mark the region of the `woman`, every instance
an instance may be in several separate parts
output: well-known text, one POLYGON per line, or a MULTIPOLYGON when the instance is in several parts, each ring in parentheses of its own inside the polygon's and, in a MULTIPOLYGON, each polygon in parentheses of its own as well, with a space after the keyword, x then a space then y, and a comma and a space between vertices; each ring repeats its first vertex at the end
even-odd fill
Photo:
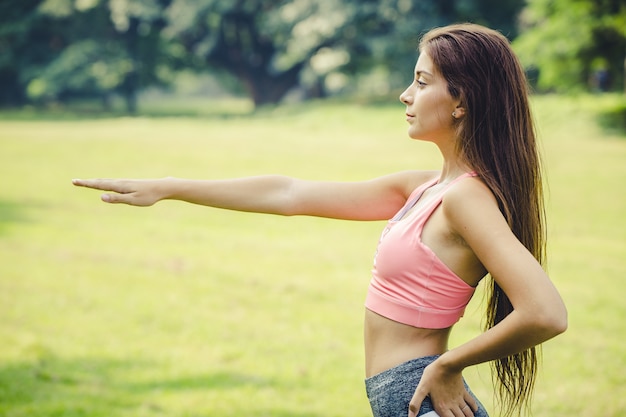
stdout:
POLYGON ((534 347, 567 329, 566 309, 559 295, 541 266, 544 257, 545 235, 541 175, 523 71, 503 35, 478 25, 464 24, 434 29, 423 37, 412 83, 399 97, 406 107, 409 137, 434 143, 444 156, 441 172, 415 171, 401 172, 362 182, 319 182, 276 176, 210 181, 169 178, 150 180, 75 180, 73 184, 111 192, 102 196, 104 202, 148 206, 167 198, 220 208, 286 215, 304 215, 357 220, 391 219, 380 238, 366 301, 365 321, 366 387, 375 417, 422 415, 432 411, 441 416, 484 416, 488 415, 464 382, 462 372, 466 367, 492 360, 504 415, 518 413, 529 405, 537 363, 534 347), (491 295, 487 310, 485 332, 452 350, 447 349, 451 327, 460 318, 479 281, 489 275, 491 295))

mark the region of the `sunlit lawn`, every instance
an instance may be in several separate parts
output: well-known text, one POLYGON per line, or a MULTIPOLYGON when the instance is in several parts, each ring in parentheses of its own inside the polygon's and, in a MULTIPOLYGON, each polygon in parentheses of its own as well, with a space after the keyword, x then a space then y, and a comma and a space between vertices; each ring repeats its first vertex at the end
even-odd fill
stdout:
MULTIPOLYGON (((402 106, 364 106, 349 103, 307 104, 249 115, 235 103, 228 106, 229 118, 206 111, 202 117, 77 118, 63 113, 58 119, 26 114, 0 114, 0 416, 184 416, 353 417, 370 415, 364 391, 361 320, 372 257, 382 223, 343 222, 308 218, 286 218, 222 211, 169 201, 147 209, 102 204, 96 191, 72 188, 70 180, 75 177, 178 177, 215 178, 273 173, 320 179, 359 180, 399 170, 437 168, 441 162, 433 146, 407 140, 402 106)), ((550 186, 549 211, 551 241, 549 271, 566 300, 570 314, 569 332, 545 345, 543 370, 537 387, 535 417, 588 416, 618 417, 626 415, 625 301, 626 285, 626 135, 603 130, 596 122, 596 113, 615 104, 617 97, 582 96, 577 98, 539 97, 534 100, 550 186)), ((478 295, 453 335, 455 345, 479 332, 482 306, 478 295)), ((492 411, 492 394, 488 366, 465 372, 474 390, 492 411)))

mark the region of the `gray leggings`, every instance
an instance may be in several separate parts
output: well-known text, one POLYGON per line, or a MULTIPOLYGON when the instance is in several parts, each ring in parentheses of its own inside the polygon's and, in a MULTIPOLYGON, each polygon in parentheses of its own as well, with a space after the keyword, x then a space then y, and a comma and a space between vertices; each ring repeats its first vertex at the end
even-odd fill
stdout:
MULTIPOLYGON (((438 358, 438 355, 414 359, 371 377, 365 380, 366 389, 374 417, 407 417, 409 404, 426 366, 438 358)), ((426 397, 422 404, 418 416, 434 410, 430 398, 426 397)), ((487 411, 465 384, 471 395, 476 399, 479 409, 473 416, 477 417, 488 417, 487 411)))

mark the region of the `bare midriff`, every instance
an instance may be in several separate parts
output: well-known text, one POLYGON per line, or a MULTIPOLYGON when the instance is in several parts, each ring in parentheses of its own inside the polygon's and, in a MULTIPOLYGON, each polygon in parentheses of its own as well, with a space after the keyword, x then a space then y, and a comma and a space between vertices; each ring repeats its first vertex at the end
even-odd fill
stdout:
POLYGON ((365 308, 364 337, 366 368, 366 377, 370 377, 410 360, 421 357, 442 354, 447 350, 449 337, 451 328, 439 329, 428 329, 418 328, 393 321, 365 308))

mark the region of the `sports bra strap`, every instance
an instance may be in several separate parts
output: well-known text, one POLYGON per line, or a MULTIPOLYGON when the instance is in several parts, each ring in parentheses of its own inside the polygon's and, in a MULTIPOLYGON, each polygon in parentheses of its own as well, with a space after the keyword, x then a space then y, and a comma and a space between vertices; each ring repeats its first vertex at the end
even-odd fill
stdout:
MULTIPOLYGON (((401 219, 415 206, 422 196, 426 190, 438 184, 438 177, 421 185, 412 192, 407 201, 400 211, 390 220, 393 221, 397 221, 401 219)), ((476 171, 471 171, 462 174, 449 182, 445 186, 439 193, 442 194, 451 186, 455 183, 464 178, 469 177, 473 177, 477 176, 476 171)))

